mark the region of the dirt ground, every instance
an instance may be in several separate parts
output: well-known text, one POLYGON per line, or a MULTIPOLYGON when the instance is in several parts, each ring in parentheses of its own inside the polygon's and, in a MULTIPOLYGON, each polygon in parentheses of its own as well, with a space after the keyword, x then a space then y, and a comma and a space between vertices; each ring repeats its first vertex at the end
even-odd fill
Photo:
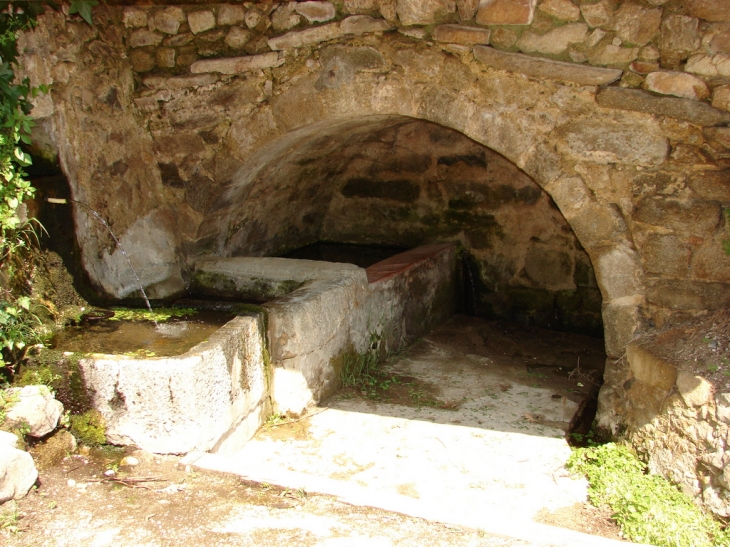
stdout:
POLYGON ((724 309, 698 317, 678 327, 672 326, 642 337, 638 342, 649 347, 651 352, 667 360, 679 369, 688 371, 709 379, 714 385, 717 392, 730 392, 730 310, 724 309))
MULTIPOLYGON (((0 543, 12 547, 60 547, 81 545, 127 547, 138 546, 163 547, 184 545, 277 547, 284 545, 335 547, 340 545, 405 546, 514 546, 531 545, 526 542, 432 522, 375 509, 344 504, 330 497, 279 488, 263 484, 247 484, 235 476, 187 470, 178 465, 179 458, 128 450, 96 451, 89 456, 73 455, 40 472, 40 483, 27 497, 0 507, 0 543), (118 466, 125 453, 133 455, 141 462, 135 466, 118 466)), ((540 515, 537 521, 618 540, 617 529, 607 513, 584 504, 540 515)))
MULTIPOLYGON (((113 546, 118 547, 199 545, 203 547, 243 545, 269 546, 294 545, 326 547, 349 546, 498 546, 545 545, 434 522, 369 507, 350 505, 330 496, 245 481, 235 475, 204 472, 180 465, 180 457, 153 455, 129 447, 100 449, 51 458, 42 443, 32 449, 41 474, 38 485, 26 498, 0 506, 0 544, 15 547, 113 546)), ((326 413, 313 408, 313 417, 289 423, 273 421, 256 436, 263 443, 299 443, 304 447, 317 431, 317 421, 348 408, 362 410, 352 419, 364 419, 362 408, 383 420, 416 420, 414 427, 471 428, 479 435, 515 435, 525 438, 545 438, 568 424, 549 417, 568 405, 576 406, 600 377, 602 353, 600 341, 505 324, 480 322, 463 316, 443 326, 387 365, 374 391, 344 390, 331 401, 326 413), (528 396, 533 400, 545 399, 541 406, 527 412, 508 413, 509 406, 528 396), (463 389, 477 389, 471 375, 488 370, 478 398, 465 398, 463 389), (441 379, 439 368, 427 373, 419 366, 440 361, 447 371, 441 379), (459 366, 446 352, 456 347, 464 357, 459 366)), ((618 540, 618 529, 607 512, 581 503, 551 511, 541 510, 534 518, 539 522, 618 540)), ((328 474, 337 468, 318 455, 328 474)), ((449 438, 440 433, 439 442, 449 445, 449 438)))

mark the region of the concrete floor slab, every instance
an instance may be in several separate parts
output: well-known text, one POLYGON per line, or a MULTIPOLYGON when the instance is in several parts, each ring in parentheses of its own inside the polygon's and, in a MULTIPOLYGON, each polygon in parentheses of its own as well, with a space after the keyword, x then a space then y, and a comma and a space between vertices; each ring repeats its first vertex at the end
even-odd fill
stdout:
POLYGON ((518 327, 457 316, 384 365, 381 383, 391 378, 399 396, 390 397, 387 389, 363 395, 353 390, 342 391, 327 404, 299 421, 264 428, 240 452, 228 458, 207 454, 189 454, 184 463, 202 468, 234 473, 253 481, 333 495, 348 503, 371 506, 445 523, 465 526, 538 544, 573 545, 613 545, 619 542, 539 524, 531 520, 542 509, 554 510, 586 500, 586 482, 571 477, 563 466, 571 453, 564 433, 579 400, 589 389, 585 384, 586 373, 579 380, 564 371, 575 370, 574 353, 584 355, 584 363, 600 363, 600 341, 554 333, 537 335, 522 343, 509 331, 518 327))

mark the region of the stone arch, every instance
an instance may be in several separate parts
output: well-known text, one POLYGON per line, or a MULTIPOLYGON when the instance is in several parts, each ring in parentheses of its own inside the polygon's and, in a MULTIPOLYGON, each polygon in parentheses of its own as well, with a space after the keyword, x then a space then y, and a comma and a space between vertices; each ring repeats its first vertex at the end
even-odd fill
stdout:
MULTIPOLYGON (((317 131, 333 131, 356 126, 366 119, 376 123, 398 116, 429 121, 448 127, 501 154, 532 177, 555 201, 593 262, 604 303, 608 355, 619 357, 623 347, 640 325, 640 308, 644 300, 643 269, 621 212, 617 206, 599 198, 592 189, 598 183, 584 180, 595 175, 590 171, 576 172, 575 164, 581 160, 598 164, 621 163, 651 166, 662 161, 667 152, 667 142, 652 119, 642 132, 625 124, 622 114, 595 107, 592 96, 581 86, 566 86, 551 82, 536 82, 519 75, 508 75, 498 82, 485 82, 483 75, 472 64, 467 71, 462 60, 440 52, 437 60, 429 59, 439 67, 434 82, 415 85, 409 69, 381 73, 356 69, 312 70, 255 110, 252 114, 233 123, 228 138, 243 136, 239 145, 232 144, 233 152, 245 165, 237 177, 253 176, 275 153, 269 147, 284 152, 314 136, 317 131), (538 107, 527 108, 525 104, 546 96, 559 103, 569 114, 550 118, 540 112, 538 107), (522 89, 522 96, 503 103, 494 103, 495 96, 504 98, 513 89, 522 89), (324 77, 330 77, 335 81, 323 85, 324 77)), ((362 55, 362 48, 335 45, 345 60, 339 66, 356 65, 348 56, 362 55)), ((394 52, 366 48, 370 54, 381 57, 394 52)), ((237 190, 229 187, 221 197, 227 202, 237 190)), ((208 237, 206 221, 201 227, 200 235, 208 237)), ((213 246, 206 250, 220 253, 224 248, 213 246)))

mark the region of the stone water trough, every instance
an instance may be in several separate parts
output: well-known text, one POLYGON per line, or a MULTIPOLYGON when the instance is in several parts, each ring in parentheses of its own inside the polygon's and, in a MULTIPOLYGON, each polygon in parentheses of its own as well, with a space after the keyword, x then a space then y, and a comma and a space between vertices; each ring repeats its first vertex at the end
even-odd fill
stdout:
POLYGON ((396 255, 365 269, 348 264, 265 257, 210 258, 197 261, 191 285, 192 292, 220 298, 256 298, 267 301, 259 311, 239 314, 206 340, 179 356, 142 358, 119 355, 95 355, 79 360, 88 387, 94 391, 94 405, 107 422, 107 439, 114 444, 133 444, 155 453, 186 453, 191 451, 234 452, 248 441, 271 413, 297 415, 332 394, 340 386, 340 371, 346 355, 374 351, 382 355, 394 353, 453 314, 456 307, 456 245, 450 244, 424 246, 396 255))

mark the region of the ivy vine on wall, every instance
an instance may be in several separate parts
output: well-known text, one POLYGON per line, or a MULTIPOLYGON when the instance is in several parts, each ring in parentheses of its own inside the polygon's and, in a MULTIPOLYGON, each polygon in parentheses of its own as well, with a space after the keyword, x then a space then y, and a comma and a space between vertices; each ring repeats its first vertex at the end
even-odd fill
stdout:
MULTIPOLYGON (((37 222, 26 217, 23 201, 33 197, 35 192, 24 169, 33 162, 30 156, 22 147, 31 144, 33 98, 50 90, 48 85, 31 86, 29 78, 18 79, 14 71, 19 67, 17 40, 19 33, 30 30, 36 25, 37 17, 47 9, 59 9, 59 5, 51 0, 37 1, 0 1, 0 352, 0 383, 9 378, 28 345, 38 340, 37 325, 38 321, 32 313, 27 274, 30 270, 25 263, 38 226, 37 222)), ((95 0, 70 0, 69 15, 79 14, 88 24, 92 24, 91 9, 99 3, 95 0)))

